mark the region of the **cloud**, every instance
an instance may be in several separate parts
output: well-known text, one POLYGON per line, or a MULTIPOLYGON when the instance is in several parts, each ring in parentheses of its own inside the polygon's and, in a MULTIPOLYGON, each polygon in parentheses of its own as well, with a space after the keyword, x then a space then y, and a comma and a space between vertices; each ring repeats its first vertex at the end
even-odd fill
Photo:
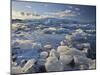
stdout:
POLYGON ((14 10, 12 10, 12 18, 15 19, 19 17, 20 17, 20 13, 14 10))
POLYGON ((68 16, 77 16, 77 14, 72 12, 75 12, 69 9, 66 9, 66 10, 54 12, 47 12, 46 14, 52 15, 52 16, 56 17, 60 17, 60 18, 68 16))
POLYGON ((12 19, 39 19, 51 17, 55 17, 54 16, 44 15, 40 15, 35 12, 34 13, 32 12, 25 12, 12 10, 12 19))
MULTIPOLYGON (((63 18, 69 16, 67 17, 72 17, 80 15, 80 13, 81 12, 70 9, 64 9, 66 10, 58 11, 50 12, 46 12, 41 15, 34 11, 35 12, 23 12, 19 11, 21 12, 13 10, 12 11, 12 18, 15 19, 36 19, 49 18, 63 18)), ((78 8, 75 10, 80 10, 78 8)))
POLYGON ((75 16, 75 14, 63 11, 55 13, 55 16, 61 17, 70 16, 75 16))
POLYGON ((43 17, 35 13, 27 12, 23 12, 19 11, 21 12, 13 10, 12 11, 12 19, 39 19, 43 17))

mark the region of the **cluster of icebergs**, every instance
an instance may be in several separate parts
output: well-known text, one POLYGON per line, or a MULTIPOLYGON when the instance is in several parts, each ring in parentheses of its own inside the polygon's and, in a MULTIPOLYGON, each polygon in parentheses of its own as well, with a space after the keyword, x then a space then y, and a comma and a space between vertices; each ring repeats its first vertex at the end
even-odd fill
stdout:
MULTIPOLYGON (((84 51, 76 49, 77 48, 67 46, 67 42, 68 41, 64 40, 60 42, 60 46, 59 46, 55 49, 52 48, 52 45, 48 44, 49 45, 45 45, 44 44, 43 49, 40 44, 36 43, 38 44, 34 43, 32 46, 30 45, 32 42, 28 40, 24 41, 20 41, 20 44, 23 44, 21 45, 22 48, 26 48, 24 47, 28 45, 27 44, 33 48, 37 48, 37 50, 40 50, 41 48, 41 51, 39 51, 39 57, 40 58, 36 59, 33 58, 26 61, 25 60, 25 59, 21 61, 20 65, 17 65, 17 63, 13 61, 12 62, 12 73, 16 74, 17 73, 26 73, 33 72, 31 73, 40 72, 56 72, 61 71, 76 70, 82 70, 91 69, 95 69, 95 60, 93 60, 89 58, 87 58, 86 53, 84 51), (24 46, 22 46, 23 45, 24 43, 24 46)), ((83 47, 89 48, 91 46, 88 44, 82 44, 83 47)))
POLYGON ((46 29, 42 30, 44 34, 62 34, 69 33, 69 29, 63 28, 59 27, 61 28, 57 27, 59 28, 55 27, 51 27, 47 28, 44 28, 46 29))
MULTIPOLYGON (((43 45, 39 42, 35 42, 35 41, 31 39, 26 39, 30 37, 29 31, 32 29, 24 25, 20 25, 20 24, 18 25, 12 25, 12 31, 14 31, 14 35, 18 36, 16 37, 18 38, 13 40, 15 41, 12 41, 12 48, 13 52, 12 57, 12 61, 11 66, 12 64, 11 71, 12 69, 12 74, 25 73, 31 73, 48 72, 52 72, 65 71, 76 70, 80 70, 95 69, 96 67, 96 60, 94 59, 88 58, 87 55, 91 47, 90 43, 87 42, 83 43, 77 43, 79 39, 80 40, 86 40, 88 34, 81 29, 77 29, 72 32, 71 34, 67 34, 65 35, 65 39, 61 39, 64 41, 60 41, 59 45, 55 48, 50 43, 43 45), (36 51, 38 54, 37 58, 31 57, 33 58, 27 59, 21 59, 19 63, 17 61, 17 53, 14 53, 14 50, 20 52, 20 51, 25 52, 25 51, 27 52, 36 51), (22 39, 21 35, 22 36, 28 37, 23 39, 22 39), (74 46, 73 47, 73 42, 76 45, 74 46), (17 37, 21 37, 21 39, 19 38, 17 37)), ((54 35, 57 32, 65 32, 67 30, 64 28, 59 28, 52 27, 42 30, 45 32, 53 32, 54 35)), ((33 56, 35 55, 33 52, 33 56)), ((12 37, 14 37, 13 34, 12 37)), ((22 55, 24 54, 22 53, 21 53, 22 55)), ((33 38, 32 35, 31 37, 33 38)), ((18 54, 20 54, 19 52, 18 54)))

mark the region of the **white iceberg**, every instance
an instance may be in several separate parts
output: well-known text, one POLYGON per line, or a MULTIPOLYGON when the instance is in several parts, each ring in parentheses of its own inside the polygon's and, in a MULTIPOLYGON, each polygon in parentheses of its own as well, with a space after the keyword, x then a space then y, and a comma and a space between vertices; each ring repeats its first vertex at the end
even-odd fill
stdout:
POLYGON ((64 66, 68 65, 73 59, 73 56, 69 55, 60 55, 59 61, 60 60, 64 66))
POLYGON ((58 57, 54 57, 50 56, 49 58, 48 56, 46 63, 45 62, 45 67, 47 72, 54 72, 59 71, 63 71, 63 64, 56 58, 58 57))
POLYGON ((40 58, 46 59, 48 55, 48 52, 44 51, 40 53, 40 58))

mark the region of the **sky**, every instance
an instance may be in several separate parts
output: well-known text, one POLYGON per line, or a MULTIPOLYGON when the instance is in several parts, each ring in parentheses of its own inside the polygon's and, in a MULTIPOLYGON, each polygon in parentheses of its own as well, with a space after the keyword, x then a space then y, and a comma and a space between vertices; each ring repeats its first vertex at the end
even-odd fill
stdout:
POLYGON ((23 19, 35 19, 50 18, 62 18, 76 20, 84 22, 95 22, 96 18, 96 7, 94 6, 80 5, 66 4, 50 3, 36 2, 20 1, 12 1, 12 18, 23 19))

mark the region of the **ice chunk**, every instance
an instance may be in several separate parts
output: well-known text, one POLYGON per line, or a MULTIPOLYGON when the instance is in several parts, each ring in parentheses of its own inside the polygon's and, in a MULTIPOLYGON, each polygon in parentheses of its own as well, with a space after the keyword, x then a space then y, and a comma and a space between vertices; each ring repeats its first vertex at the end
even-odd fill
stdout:
POLYGON ((64 66, 69 64, 73 59, 73 56, 69 55, 60 55, 60 59, 59 59, 62 63, 64 66))
POLYGON ((52 56, 59 57, 59 53, 54 49, 51 49, 49 56, 52 56))
POLYGON ((74 56, 75 65, 76 64, 78 64, 83 65, 81 64, 85 65, 89 65, 92 61, 91 59, 83 56, 75 55, 77 56, 74 56))
POLYGON ((36 63, 40 66, 45 65, 46 59, 41 58, 37 60, 39 61, 36 63))
POLYGON ((35 42, 33 43, 32 44, 32 48, 38 50, 42 49, 42 47, 41 43, 35 42))
POLYGON ((22 68, 20 66, 14 67, 12 65, 11 72, 12 74, 16 74, 23 73, 22 68))
POLYGON ((35 59, 31 59, 27 61, 27 62, 22 69, 23 72, 27 72, 31 67, 35 65, 36 60, 35 59))
POLYGON ((50 44, 46 44, 45 46, 44 44, 44 50, 46 50, 47 51, 52 49, 52 46, 50 44))
POLYGON ((48 52, 44 51, 40 53, 40 58, 44 58, 43 59, 47 58, 48 54, 48 52))
POLYGON ((45 65, 46 71, 49 72, 62 71, 63 71, 63 66, 61 62, 55 57, 48 57, 46 62, 45 65))
POLYGON ((86 56, 82 51, 78 50, 75 48, 71 48, 67 51, 66 52, 65 54, 68 55, 76 56, 74 55, 82 56, 86 57, 86 56))
MULTIPOLYGON (((14 41, 16 42, 14 43, 17 43, 17 47, 18 46, 22 49, 32 49, 32 40, 18 40, 20 39, 14 41)), ((16 44, 15 45, 16 48, 16 44)))
POLYGON ((67 46, 58 46, 57 51, 59 54, 65 53, 69 50, 71 49, 67 46))

